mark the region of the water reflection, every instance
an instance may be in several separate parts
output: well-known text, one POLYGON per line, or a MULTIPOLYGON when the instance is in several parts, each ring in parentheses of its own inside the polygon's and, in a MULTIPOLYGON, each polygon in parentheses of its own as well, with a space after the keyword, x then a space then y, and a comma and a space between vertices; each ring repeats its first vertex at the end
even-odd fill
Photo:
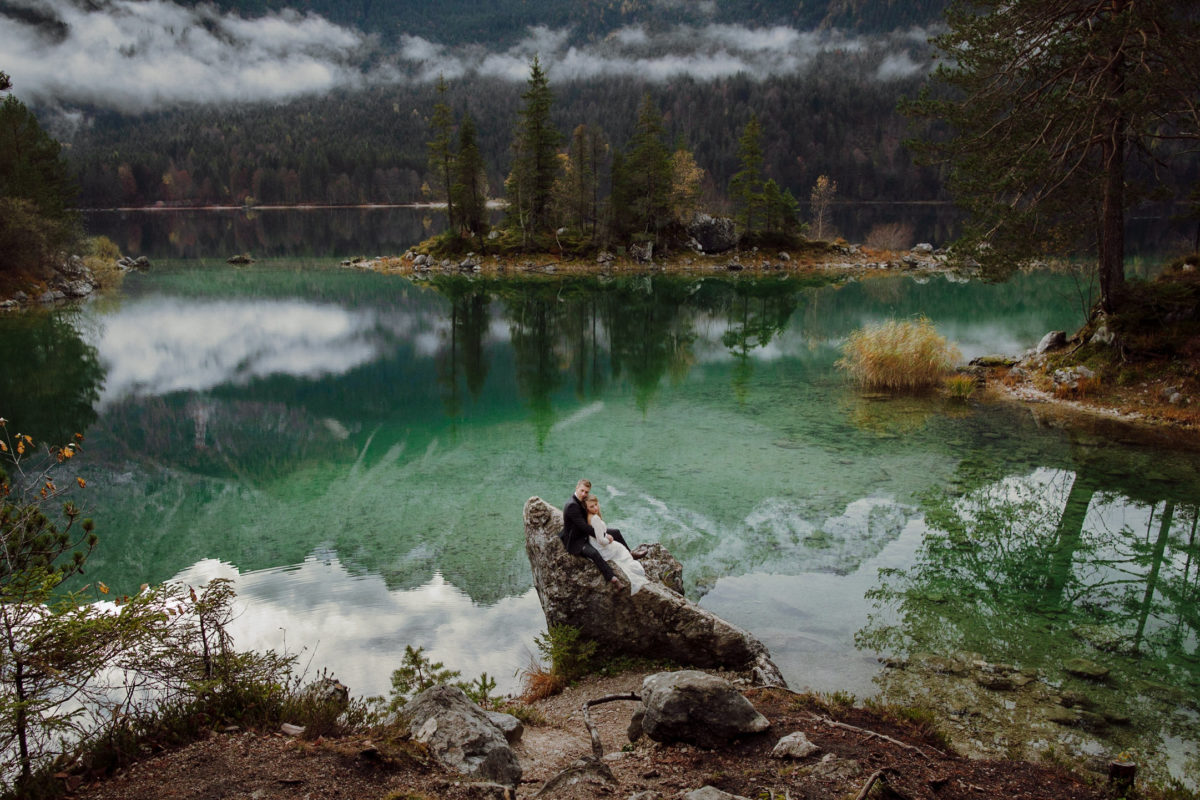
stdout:
POLYGON ((41 441, 61 444, 71 441, 74 433, 85 431, 97 418, 96 406, 105 380, 105 372, 86 321, 75 311, 38 312, 0 315, 0 337, 5 353, 4 367, 0 372, 0 415, 15 422, 21 431, 33 434, 41 441))
POLYGON ((872 621, 858 633, 859 646, 889 654, 902 667, 885 671, 878 680, 883 693, 896 701, 937 704, 975 716, 959 724, 981 749, 1035 756, 1047 743, 1064 739, 1085 752, 1095 741, 1111 752, 1133 748, 1151 761, 1169 754, 1179 774, 1197 774, 1200 706, 1200 621, 1194 604, 1200 589, 1200 544, 1196 540, 1198 488, 1189 468, 1148 453, 1115 452, 1085 440, 1075 453, 1072 470, 1044 466, 1024 474, 1004 474, 967 462, 960 468, 956 490, 932 490, 921 505, 929 528, 910 566, 880 570, 880 584, 868 593, 876 607, 872 621), (1026 681, 998 686, 982 662, 1009 664, 1025 672, 1026 681), (1103 679, 1086 679, 1078 673, 1080 658, 1107 671, 1103 679))
MULTIPOLYGON (((494 281, 459 275, 419 282, 346 270, 300 270, 282 263, 241 270, 190 265, 129 276, 122 297, 86 307, 44 352, 46 373, 61 376, 83 364, 86 381, 64 391, 90 419, 86 502, 102 536, 89 573, 124 592, 218 561, 236 570, 274 626, 287 626, 289 643, 336 637, 322 619, 338 619, 349 629, 337 652, 357 653, 362 686, 387 673, 405 636, 468 673, 484 658, 453 637, 473 636, 478 620, 510 627, 518 639, 542 622, 532 597, 518 514, 533 493, 561 504, 579 474, 591 476, 613 522, 636 541, 661 540, 684 562, 687 593, 763 637, 791 682, 824 691, 870 686, 876 653, 894 654, 916 666, 884 674, 886 692, 919 694, 922 655, 974 653, 1046 673, 1039 685, 1057 692, 1061 661, 1082 654, 1109 663, 1127 698, 1113 698, 1109 714, 1141 725, 1140 696, 1196 693, 1196 553, 1190 534, 1198 501, 1194 454, 1118 442, 1123 433, 1083 432, 1022 408, 992 404, 949 406, 935 398, 885 399, 858 394, 835 370, 839 343, 856 327, 881 319, 925 314, 966 352, 1020 351, 1050 330, 1078 324, 1077 296, 1069 277, 1030 273, 1002 286, 894 279, 839 283, 788 276, 765 280, 653 276, 494 281), (377 641, 361 630, 371 626, 399 632, 377 641), (417 602, 430 594, 453 599, 444 607, 417 602)), ((1193 730, 1173 722, 1150 737, 1158 744, 1193 730)), ((944 697, 946 708, 973 708, 980 698, 944 697)))
POLYGON ((202 585, 217 577, 232 580, 239 595, 231 633, 239 647, 298 653, 300 665, 310 664, 330 669, 358 695, 387 695, 391 670, 398 667, 406 645, 425 647, 431 657, 461 670, 468 680, 485 671, 496 680, 501 693, 517 689, 516 672, 529 664, 529 643, 545 627, 534 590, 482 607, 436 572, 425 584, 404 590, 389 589, 377 576, 357 576, 347 570, 330 550, 318 549, 298 564, 281 570, 241 573, 231 565, 207 558, 180 573, 175 579, 189 585, 202 585))

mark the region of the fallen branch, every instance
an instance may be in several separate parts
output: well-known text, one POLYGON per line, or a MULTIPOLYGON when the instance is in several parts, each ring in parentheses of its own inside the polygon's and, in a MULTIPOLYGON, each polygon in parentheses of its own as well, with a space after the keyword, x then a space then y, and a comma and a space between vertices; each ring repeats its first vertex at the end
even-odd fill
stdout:
POLYGON ((591 737, 593 754, 597 760, 602 760, 604 753, 599 734, 590 717, 590 707, 605 703, 624 700, 633 701, 641 701, 641 696, 631 693, 622 695, 611 695, 587 701, 582 707, 584 723, 591 737))
MULTIPOLYGON (((919 747, 902 742, 892 737, 874 731, 840 722, 824 717, 815 717, 826 725, 864 734, 881 739, 905 749, 915 752, 927 759, 932 758, 919 747)), ((932 750, 942 756, 947 757, 942 751, 927 745, 932 750)))
POLYGON ((875 783, 882 782, 887 789, 891 789, 886 778, 886 774, 895 771, 892 767, 884 767, 871 774, 854 800, 866 800, 875 783))

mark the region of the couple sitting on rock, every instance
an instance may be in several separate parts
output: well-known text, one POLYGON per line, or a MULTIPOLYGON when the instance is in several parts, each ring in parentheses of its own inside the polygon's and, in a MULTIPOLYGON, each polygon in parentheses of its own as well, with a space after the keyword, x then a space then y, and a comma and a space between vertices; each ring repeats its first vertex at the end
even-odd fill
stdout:
POLYGON ((582 478, 577 484, 574 494, 563 510, 563 527, 560 538, 569 553, 590 559, 600 571, 606 582, 620 586, 620 581, 607 562, 611 560, 619 567, 629 581, 632 594, 637 593, 647 582, 646 574, 641 564, 634 560, 620 531, 607 526, 601 517, 597 498, 591 495, 591 481, 582 478))

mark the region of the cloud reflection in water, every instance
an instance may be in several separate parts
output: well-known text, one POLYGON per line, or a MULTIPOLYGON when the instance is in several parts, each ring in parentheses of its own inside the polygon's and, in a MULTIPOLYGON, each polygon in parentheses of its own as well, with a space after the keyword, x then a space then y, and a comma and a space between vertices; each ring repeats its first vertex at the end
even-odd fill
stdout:
POLYGON ((376 335, 377 321, 374 314, 354 313, 333 304, 319 304, 297 300, 200 302, 158 298, 124 306, 119 313, 104 316, 97 346, 108 375, 100 400, 101 407, 127 396, 143 394, 159 395, 177 391, 203 391, 228 383, 241 384, 277 373, 307 378, 343 374, 377 356, 380 344, 376 335))
POLYGON ((232 633, 238 649, 303 651, 298 665, 310 664, 307 677, 326 667, 357 695, 387 695, 391 672, 400 665, 405 645, 422 646, 431 658, 461 672, 470 681, 484 671, 496 679, 500 693, 517 689, 515 671, 527 665, 535 636, 545 629, 544 619, 534 588, 486 607, 474 603, 467 594, 435 573, 425 585, 409 590, 391 590, 378 575, 352 576, 332 553, 315 553, 299 565, 242 574, 234 566, 212 559, 202 560, 174 578, 189 585, 202 585, 215 578, 231 578, 238 595, 232 633))

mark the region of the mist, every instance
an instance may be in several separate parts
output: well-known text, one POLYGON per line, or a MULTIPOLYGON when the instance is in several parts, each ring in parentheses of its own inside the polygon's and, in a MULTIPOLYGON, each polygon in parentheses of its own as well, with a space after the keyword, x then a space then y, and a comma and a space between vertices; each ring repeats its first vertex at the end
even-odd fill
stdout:
POLYGON ((314 15, 290 10, 255 18, 220 12, 210 6, 189 8, 164 0, 10 0, 0 5, 0 66, 13 77, 15 93, 33 103, 68 113, 72 108, 87 107, 140 113, 186 105, 287 101, 298 96, 356 89, 379 84, 427 83, 441 76, 451 80, 480 75, 518 81, 527 79, 530 59, 538 55, 553 81, 580 81, 616 76, 659 83, 683 77, 709 82, 742 74, 759 80, 809 69, 818 57, 831 54, 870 63, 868 74, 880 81, 906 78, 926 69, 923 53, 926 31, 913 29, 886 36, 858 36, 833 30, 803 31, 784 26, 754 28, 720 24, 653 29, 628 25, 595 42, 573 44, 571 30, 534 26, 518 44, 498 52, 479 44, 451 47, 402 32, 393 43, 314 15))

